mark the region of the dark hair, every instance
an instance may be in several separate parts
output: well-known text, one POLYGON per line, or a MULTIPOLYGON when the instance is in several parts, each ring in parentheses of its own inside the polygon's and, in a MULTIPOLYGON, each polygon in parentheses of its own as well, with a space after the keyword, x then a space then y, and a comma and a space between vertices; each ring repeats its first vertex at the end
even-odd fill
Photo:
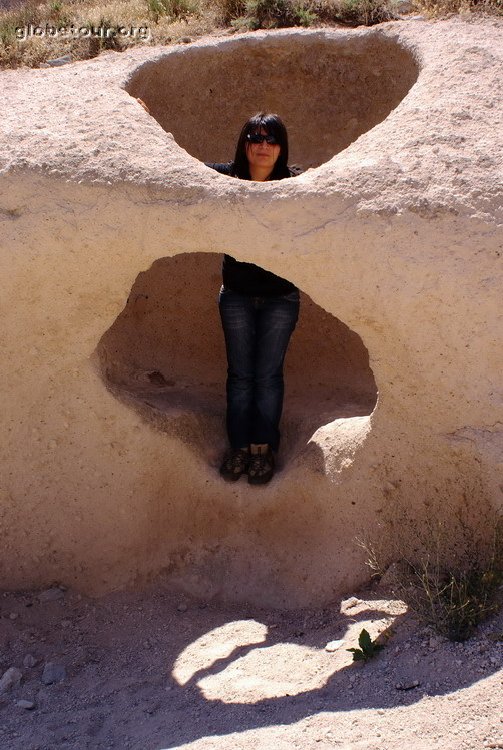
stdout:
POLYGON ((232 172, 233 176, 243 179, 251 180, 248 161, 246 150, 247 135, 253 133, 259 133, 262 127, 268 135, 274 135, 280 148, 280 152, 271 174, 268 180, 274 180, 286 178, 291 176, 288 166, 288 140, 287 131, 285 126, 279 115, 275 114, 260 112, 249 119, 244 125, 242 129, 237 143, 232 172))

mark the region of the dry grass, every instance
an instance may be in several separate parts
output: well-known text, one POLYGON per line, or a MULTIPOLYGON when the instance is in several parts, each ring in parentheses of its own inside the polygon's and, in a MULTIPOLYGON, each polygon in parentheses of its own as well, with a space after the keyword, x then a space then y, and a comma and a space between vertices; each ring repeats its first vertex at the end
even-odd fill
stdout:
MULTIPOLYGON (((46 0, 40 4, 33 0, 17 0, 18 4, 7 10, 0 10, 0 67, 36 66, 45 61, 69 54, 73 60, 94 57, 105 49, 123 50, 132 45, 183 43, 220 29, 235 30, 282 27, 342 24, 353 25, 371 25, 396 17, 397 0, 117 0, 107 3, 102 0, 46 0), (99 27, 110 30, 120 27, 138 30, 133 34, 103 32, 87 37, 79 34, 31 36, 21 40, 16 29, 23 29, 29 25, 60 28, 99 27)), ((456 13, 471 13, 487 12, 503 15, 503 0, 414 0, 417 10, 433 17, 456 13)))
POLYGON ((486 13, 486 14, 503 16, 503 0, 417 0, 417 4, 420 11, 432 18, 440 18, 452 14, 458 14, 465 15, 486 13))
POLYGON ((416 517, 403 505, 395 505, 387 509, 376 538, 358 542, 367 551, 367 563, 377 577, 382 577, 390 560, 394 561, 393 584, 398 594, 419 614, 440 633, 452 640, 461 641, 469 638, 479 623, 498 610, 501 605, 503 577, 503 516, 483 502, 471 502, 465 497, 460 504, 453 506, 448 500, 425 503, 423 518, 416 517))
POLYGON ((22 5, 0 13, 0 67, 36 67, 41 63, 70 53, 72 60, 86 59, 92 57, 107 49, 121 51, 131 46, 146 44, 166 44, 182 42, 210 33, 216 28, 215 11, 199 7, 196 0, 193 5, 181 0, 151 0, 148 4, 143 0, 105 3, 101 0, 78 2, 53 0, 39 4, 31 1, 22 5), (53 35, 47 32, 42 36, 28 36, 24 39, 16 38, 16 27, 23 29, 30 24, 39 26, 46 32, 46 27, 74 29, 73 33, 53 35), (82 27, 87 27, 91 33, 86 37, 75 32, 82 27), (127 34, 118 32, 119 27, 127 30, 127 34), (94 34, 93 29, 104 29, 94 34))

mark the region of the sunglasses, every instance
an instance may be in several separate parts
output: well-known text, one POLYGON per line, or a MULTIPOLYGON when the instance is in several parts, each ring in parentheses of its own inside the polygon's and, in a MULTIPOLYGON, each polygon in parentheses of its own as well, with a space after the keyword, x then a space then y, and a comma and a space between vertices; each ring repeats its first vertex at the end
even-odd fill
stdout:
POLYGON ((247 141, 254 144, 262 144, 265 140, 268 144, 275 145, 279 144, 275 136, 271 134, 264 135, 259 133, 249 133, 246 137, 247 141))

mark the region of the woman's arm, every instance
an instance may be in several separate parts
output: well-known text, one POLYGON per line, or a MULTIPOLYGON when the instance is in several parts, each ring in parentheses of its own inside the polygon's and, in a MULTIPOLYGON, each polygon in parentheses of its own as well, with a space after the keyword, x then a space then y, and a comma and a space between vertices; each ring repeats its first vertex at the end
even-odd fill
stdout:
POLYGON ((232 176, 233 161, 225 163, 213 163, 205 162, 205 166, 211 168, 220 173, 225 175, 232 176))

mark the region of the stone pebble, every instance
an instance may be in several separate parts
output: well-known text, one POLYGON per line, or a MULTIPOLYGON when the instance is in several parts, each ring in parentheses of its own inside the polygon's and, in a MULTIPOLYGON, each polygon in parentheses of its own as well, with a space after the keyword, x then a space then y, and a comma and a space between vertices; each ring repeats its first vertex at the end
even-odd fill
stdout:
POLYGON ((47 662, 44 667, 41 679, 45 685, 49 685, 54 683, 63 681, 66 677, 66 669, 64 665, 53 662, 47 662))
POLYGON ((32 701, 27 700, 23 699, 19 699, 21 700, 16 701, 16 706, 20 708, 22 708, 26 710, 31 710, 35 708, 35 703, 32 701))
POLYGON ((9 667, 4 673, 0 679, 0 694, 5 693, 13 687, 18 687, 21 681, 22 675, 22 671, 15 667, 9 667))
POLYGON ((23 665, 24 667, 29 669, 34 667, 38 663, 38 659, 31 654, 29 653, 27 654, 26 654, 23 660, 23 665))
POLYGON ((57 587, 53 587, 48 589, 47 589, 38 594, 38 600, 43 603, 44 602, 55 601, 64 598, 65 593, 61 588, 57 587))

